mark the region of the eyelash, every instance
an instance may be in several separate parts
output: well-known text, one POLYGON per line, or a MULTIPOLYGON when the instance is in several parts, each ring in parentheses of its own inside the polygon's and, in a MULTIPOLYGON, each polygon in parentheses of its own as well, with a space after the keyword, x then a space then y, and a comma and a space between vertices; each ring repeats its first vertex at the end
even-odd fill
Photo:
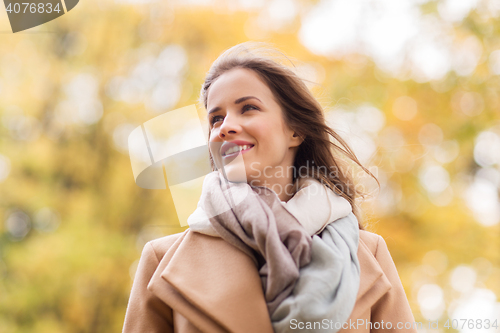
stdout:
MULTIPOLYGON (((215 119, 219 118, 217 117, 223 117, 219 115, 215 115, 217 116, 213 116, 210 121, 210 124, 213 125, 215 124, 215 119)), ((242 109, 245 110, 247 106, 251 107, 256 108, 254 109, 259 110, 259 108, 255 106, 250 104, 247 104, 243 106, 242 109)))

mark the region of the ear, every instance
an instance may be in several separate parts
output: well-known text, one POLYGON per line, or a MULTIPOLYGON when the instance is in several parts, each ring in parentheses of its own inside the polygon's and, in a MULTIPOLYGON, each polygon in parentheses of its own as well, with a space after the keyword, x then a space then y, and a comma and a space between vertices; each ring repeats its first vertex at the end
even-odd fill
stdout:
POLYGON ((295 132, 294 131, 291 139, 291 143, 290 147, 296 147, 300 145, 304 140, 304 138, 299 134, 295 132))

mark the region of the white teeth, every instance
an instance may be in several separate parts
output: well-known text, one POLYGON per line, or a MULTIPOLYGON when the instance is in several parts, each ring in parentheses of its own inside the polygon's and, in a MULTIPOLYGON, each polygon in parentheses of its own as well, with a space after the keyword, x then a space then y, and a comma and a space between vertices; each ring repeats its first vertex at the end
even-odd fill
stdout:
POLYGON ((235 146, 228 149, 223 155, 224 156, 237 152, 244 150, 251 147, 251 145, 242 145, 240 146, 235 146))

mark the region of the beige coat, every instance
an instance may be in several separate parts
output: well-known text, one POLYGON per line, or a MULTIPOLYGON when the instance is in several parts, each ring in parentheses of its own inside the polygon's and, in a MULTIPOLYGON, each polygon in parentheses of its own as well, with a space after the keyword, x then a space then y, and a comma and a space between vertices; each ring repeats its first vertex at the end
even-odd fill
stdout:
MULTIPOLYGON (((239 332, 264 333, 273 331, 258 272, 251 258, 222 239, 201 234, 188 229, 184 232, 149 241, 144 247, 134 280, 126 313, 123 329, 123 333, 168 332, 239 332)), ((354 308, 346 325, 338 332, 417 332, 416 328, 406 329, 397 329, 398 322, 408 327, 415 322, 396 268, 383 237, 360 229, 358 256, 361 269, 360 286, 354 308), (392 329, 387 329, 387 322, 392 323, 392 329), (370 330, 370 319, 373 326, 370 330)), ((291 331, 307 331, 307 323, 291 323, 291 331)), ((331 324, 322 322, 324 328, 331 324)))

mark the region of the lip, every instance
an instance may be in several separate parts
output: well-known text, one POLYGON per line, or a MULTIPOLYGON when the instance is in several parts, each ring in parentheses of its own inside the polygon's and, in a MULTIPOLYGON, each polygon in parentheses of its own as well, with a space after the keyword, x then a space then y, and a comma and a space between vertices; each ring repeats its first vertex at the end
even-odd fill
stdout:
POLYGON ((239 152, 243 153, 253 148, 254 144, 251 143, 251 142, 240 140, 235 140, 231 141, 227 141, 222 144, 220 151, 221 156, 223 157, 227 157, 234 156, 236 153, 225 156, 222 155, 229 149, 235 146, 248 145, 252 145, 252 147, 248 149, 239 152))

